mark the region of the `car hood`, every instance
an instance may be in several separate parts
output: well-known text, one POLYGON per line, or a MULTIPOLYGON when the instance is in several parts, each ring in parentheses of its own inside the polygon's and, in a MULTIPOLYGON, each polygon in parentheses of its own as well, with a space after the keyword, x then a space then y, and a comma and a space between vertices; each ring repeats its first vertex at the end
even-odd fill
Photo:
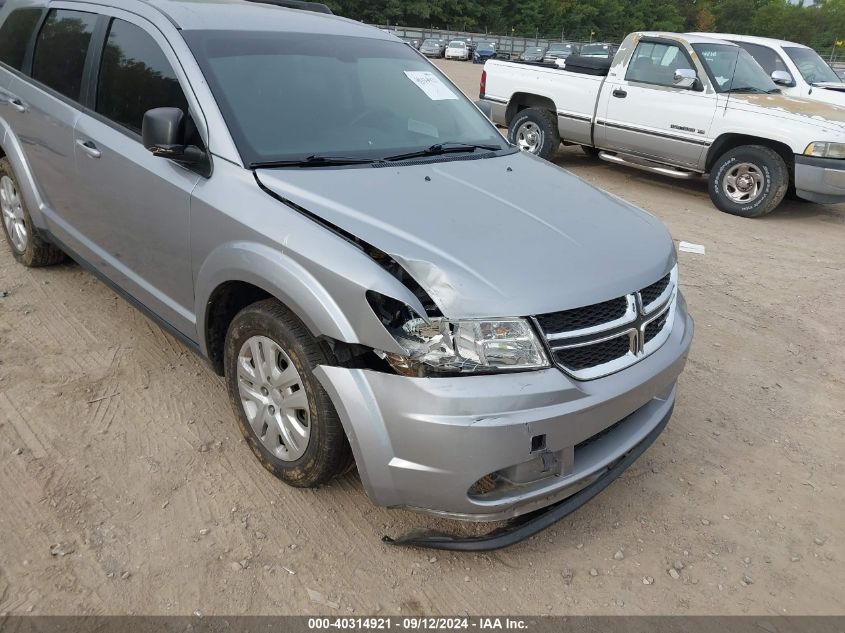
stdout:
POLYGON ((372 168, 258 170, 257 177, 265 188, 392 256, 429 294, 446 317, 457 318, 535 315, 597 303, 646 287, 666 274, 676 260, 672 240, 662 223, 651 215, 549 163, 521 152, 487 159, 463 160, 372 168))
POLYGON ((842 132, 845 128, 845 107, 819 100, 789 96, 784 94, 730 94, 729 107, 764 114, 771 115, 801 123, 810 123, 842 132))

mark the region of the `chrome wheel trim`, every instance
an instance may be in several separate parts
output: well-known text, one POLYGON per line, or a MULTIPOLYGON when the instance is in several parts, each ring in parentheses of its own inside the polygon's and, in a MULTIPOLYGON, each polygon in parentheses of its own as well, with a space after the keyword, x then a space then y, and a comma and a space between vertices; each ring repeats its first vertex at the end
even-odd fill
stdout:
POLYGON ((731 201, 742 204, 754 201, 762 194, 765 182, 765 178, 761 169, 755 164, 744 162, 732 166, 726 173, 723 179, 723 191, 731 201))
POLYGON ((13 180, 8 176, 4 175, 0 180, 0 211, 2 215, 5 228, 15 249, 22 254, 26 250, 29 240, 29 233, 25 222, 23 208, 19 193, 13 180))
POLYGON ((520 149, 534 154, 538 153, 543 144, 544 136, 543 132, 536 123, 528 121, 519 126, 516 132, 516 142, 520 149))
POLYGON ((248 339, 241 348, 237 361, 237 383, 242 407, 251 428, 262 445, 279 460, 291 462, 303 456, 308 446, 311 432, 310 406, 303 379, 286 352, 272 339, 262 336, 255 336, 248 339))

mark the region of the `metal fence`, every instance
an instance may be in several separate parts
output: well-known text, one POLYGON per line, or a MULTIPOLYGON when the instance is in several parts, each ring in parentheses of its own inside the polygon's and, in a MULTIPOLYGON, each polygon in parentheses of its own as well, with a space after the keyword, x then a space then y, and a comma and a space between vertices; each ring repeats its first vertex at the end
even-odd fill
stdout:
POLYGON ((536 46, 546 46, 550 43, 560 41, 556 39, 530 38, 455 30, 429 29, 406 27, 400 27, 384 25, 373 25, 405 40, 417 40, 421 42, 427 39, 442 39, 446 41, 457 40, 464 40, 472 43, 489 42, 496 43, 497 53, 502 57, 509 58, 519 56, 526 48, 536 46))

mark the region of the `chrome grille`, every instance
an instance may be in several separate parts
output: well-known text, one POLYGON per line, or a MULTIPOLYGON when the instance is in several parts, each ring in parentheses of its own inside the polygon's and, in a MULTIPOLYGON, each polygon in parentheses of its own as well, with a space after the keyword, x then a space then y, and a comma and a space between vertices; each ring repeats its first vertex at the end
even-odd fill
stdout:
POLYGON ((536 316, 535 323, 543 334, 555 363, 567 373, 580 380, 590 380, 614 373, 637 362, 657 349, 666 341, 673 326, 677 296, 677 265, 671 272, 656 282, 637 292, 612 300, 576 309, 536 316))

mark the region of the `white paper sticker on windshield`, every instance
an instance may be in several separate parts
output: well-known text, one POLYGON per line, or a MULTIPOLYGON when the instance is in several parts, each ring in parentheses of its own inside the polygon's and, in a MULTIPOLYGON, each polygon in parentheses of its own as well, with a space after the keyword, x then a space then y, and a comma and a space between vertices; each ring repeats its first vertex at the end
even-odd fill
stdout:
POLYGON ((421 89, 422 89, 429 98, 436 101, 443 100, 457 100, 458 96, 435 75, 427 71, 405 71, 406 76, 421 89))

